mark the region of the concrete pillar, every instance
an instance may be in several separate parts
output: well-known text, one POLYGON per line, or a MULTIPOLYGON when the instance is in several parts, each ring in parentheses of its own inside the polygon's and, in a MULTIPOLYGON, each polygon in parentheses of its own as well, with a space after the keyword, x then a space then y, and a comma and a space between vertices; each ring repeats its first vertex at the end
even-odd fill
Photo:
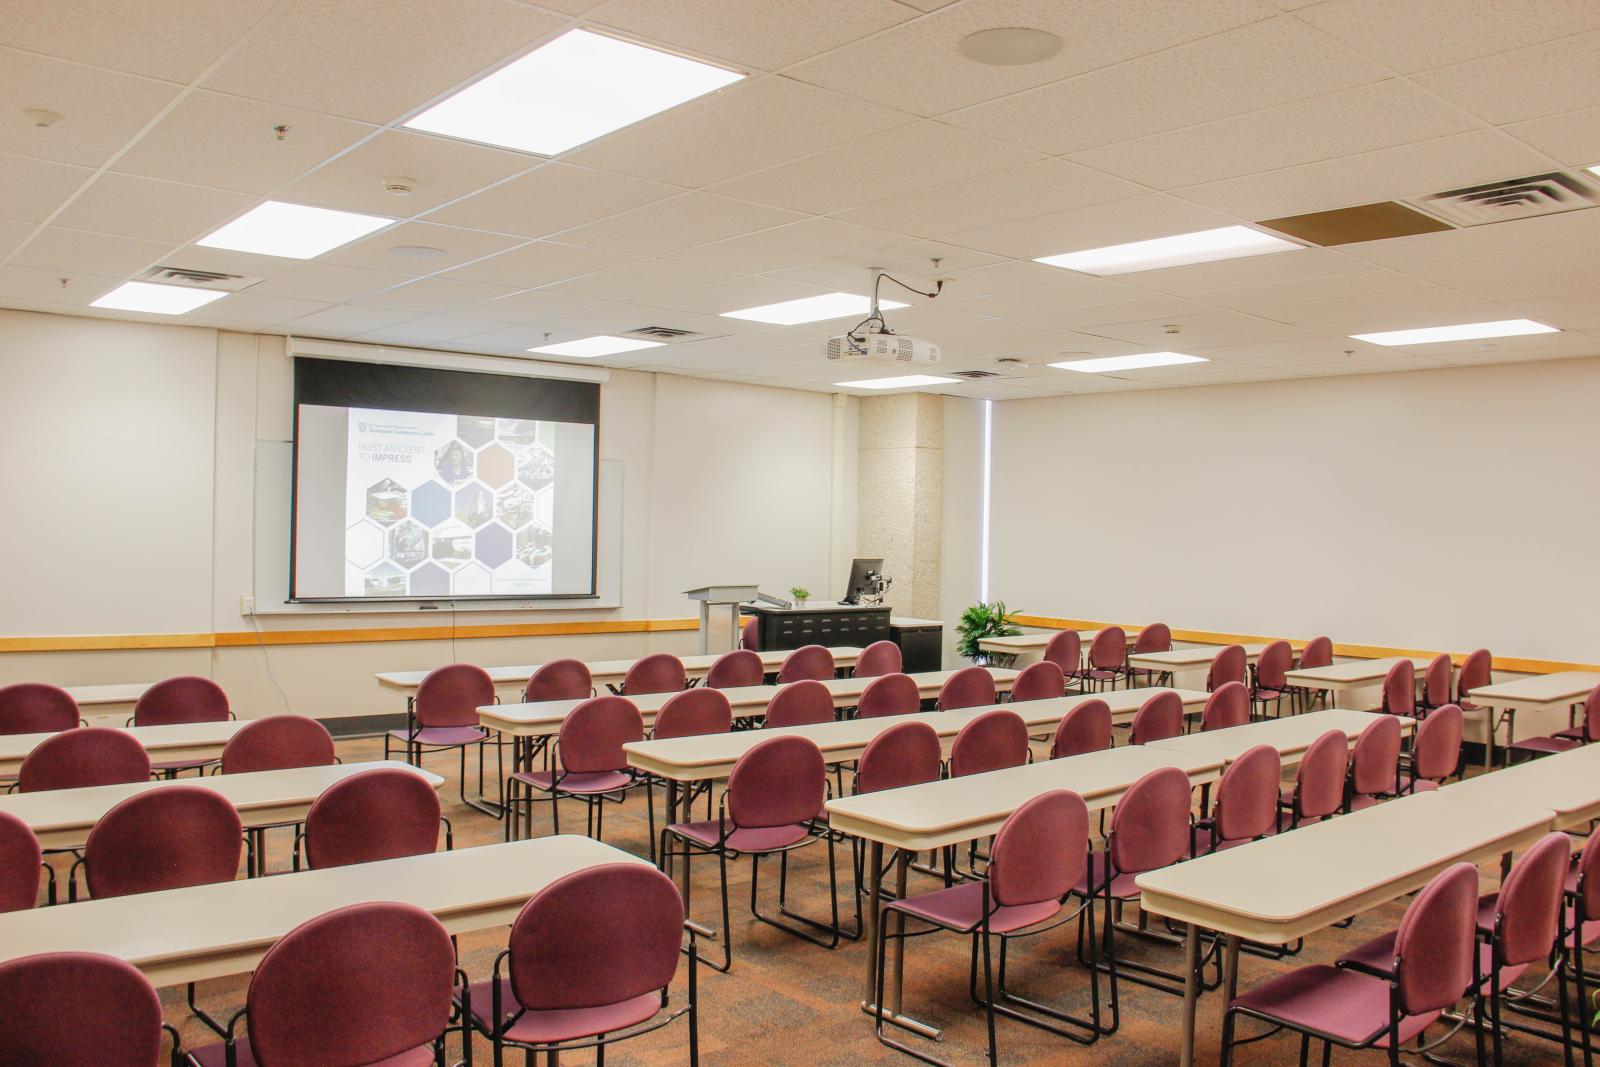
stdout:
POLYGON ((884 558, 884 573, 893 580, 889 600, 897 615, 925 618, 939 618, 942 520, 943 404, 941 397, 916 393, 866 397, 860 401, 859 438, 857 555, 884 558))

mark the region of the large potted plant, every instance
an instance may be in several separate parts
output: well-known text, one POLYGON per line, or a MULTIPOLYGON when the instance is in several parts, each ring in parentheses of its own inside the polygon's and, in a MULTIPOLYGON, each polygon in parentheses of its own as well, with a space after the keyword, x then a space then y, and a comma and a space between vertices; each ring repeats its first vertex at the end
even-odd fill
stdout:
POLYGON ((958 654, 978 664, 987 663, 989 656, 979 648, 978 643, 982 639, 1020 634, 1021 630, 1012 621, 1003 600, 989 603, 978 603, 964 610, 957 624, 958 641, 957 646, 958 654))

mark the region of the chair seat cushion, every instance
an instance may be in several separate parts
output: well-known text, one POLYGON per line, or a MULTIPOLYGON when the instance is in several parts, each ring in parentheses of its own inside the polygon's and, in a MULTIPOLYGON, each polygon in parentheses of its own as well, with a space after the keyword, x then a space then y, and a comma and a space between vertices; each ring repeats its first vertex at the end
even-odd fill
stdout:
MULTIPOLYGON (((1091 854, 1084 873, 1072 891, 1081 896, 1104 895, 1106 876, 1109 865, 1109 857, 1104 851, 1091 854)), ((1135 883, 1136 874, 1118 872, 1111 879, 1110 894, 1114 899, 1127 900, 1140 898, 1140 893, 1135 883)))
POLYGON ((1251 699, 1255 701, 1265 701, 1281 699, 1287 695, 1289 691, 1287 687, 1282 688, 1264 687, 1256 687, 1251 690, 1251 699))
MULTIPOLYGON (((1196 837, 1197 855, 1204 855, 1229 850, 1265 838, 1247 838, 1225 839, 1213 845, 1209 833, 1202 833, 1196 837)), ((1275 836, 1276 830, 1272 830, 1265 837, 1275 836)))
MULTIPOLYGON (((431 1046, 424 1045, 397 1055, 374 1061, 366 1067, 429 1067, 435 1063, 435 1056, 431 1046)), ((217 1043, 187 1051, 201 1067, 225 1067, 227 1062, 225 1044, 217 1043)), ((247 1037, 240 1040, 236 1046, 236 1067, 256 1067, 257 1062, 247 1037)))
POLYGON ((1119 678, 1123 672, 1123 668, 1090 668, 1083 672, 1081 676, 1099 680, 1119 678))
POLYGON ((1360 811, 1377 805, 1391 798, 1387 796, 1357 795, 1351 800, 1350 811, 1360 811))
MULTIPOLYGON (((653 1018, 661 1009, 661 999, 658 993, 648 993, 615 1003, 591 1008, 525 1011, 513 1022, 504 1037, 512 1041, 534 1044, 544 1044, 588 1038, 625 1029, 653 1018)), ((486 1028, 492 1028, 493 981, 471 984, 472 1016, 486 1028)), ((510 1016, 517 1010, 518 1003, 512 991, 509 978, 501 978, 502 1005, 510 1016)))
MULTIPOLYGON (((1290 972, 1236 998, 1231 1005, 1304 1029, 1315 1030, 1351 1044, 1368 1044, 1387 1049, 1390 996, 1389 981, 1358 972, 1314 964, 1290 972)), ((1435 1012, 1403 1018, 1398 1028, 1402 1045, 1439 1018, 1441 1013, 1435 1012)))
MULTIPOLYGON (((733 830, 724 844, 728 850, 743 853, 760 853, 785 849, 806 841, 811 835, 809 827, 803 823, 787 826, 760 828, 738 828, 733 830)), ((675 824, 668 828, 676 835, 707 848, 715 848, 722 839, 722 825, 716 819, 698 822, 675 824)))
POLYGON ((1508 748, 1515 751, 1521 751, 1539 754, 1554 754, 1572 750, 1582 746, 1581 739, 1558 735, 1539 736, 1522 739, 1511 744, 1508 748))
POLYGON ((403 742, 408 740, 426 746, 455 747, 479 743, 487 739, 487 732, 481 728, 472 726, 460 726, 456 727, 426 727, 418 729, 414 734, 408 735, 405 730, 391 730, 388 735, 403 742))
POLYGON ((1551 736, 1559 738, 1565 738, 1580 741, 1585 741, 1583 727, 1572 727, 1566 729, 1555 731, 1551 736))
MULTIPOLYGON (((944 928, 964 933, 973 931, 981 924, 983 903, 983 885, 979 882, 966 882, 948 888, 922 894, 889 903, 888 907, 944 928)), ((1059 914, 1062 905, 1054 899, 1031 904, 995 907, 990 916, 990 930, 996 933, 1008 933, 1041 923, 1059 914)))
POLYGON ((562 793, 577 795, 586 795, 610 793, 627 788, 635 783, 635 779, 620 771, 566 773, 557 781, 554 772, 546 771, 516 772, 511 778, 531 785, 537 789, 548 792, 553 788, 562 793))

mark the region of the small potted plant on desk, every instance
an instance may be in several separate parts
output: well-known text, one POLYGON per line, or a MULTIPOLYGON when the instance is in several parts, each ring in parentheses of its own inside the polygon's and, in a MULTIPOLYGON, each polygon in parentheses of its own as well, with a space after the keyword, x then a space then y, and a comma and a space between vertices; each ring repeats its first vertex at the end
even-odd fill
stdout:
POLYGON ((967 608, 962 614, 957 625, 958 640, 957 653, 977 664, 986 664, 991 657, 979 648, 979 641, 990 637, 1013 636, 1021 633, 1020 628, 1013 624, 1003 600, 990 603, 978 603, 967 608))
POLYGON ((804 607, 810 595, 809 590, 802 586, 796 586, 789 589, 789 593, 796 607, 804 607))

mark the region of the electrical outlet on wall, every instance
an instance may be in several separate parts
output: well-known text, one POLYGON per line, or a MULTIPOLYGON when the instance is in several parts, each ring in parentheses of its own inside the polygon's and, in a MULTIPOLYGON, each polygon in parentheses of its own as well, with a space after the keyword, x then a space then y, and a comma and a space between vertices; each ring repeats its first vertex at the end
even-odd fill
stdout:
POLYGON ((240 597, 240 612, 242 616, 251 616, 255 614, 255 597, 246 595, 240 597))

